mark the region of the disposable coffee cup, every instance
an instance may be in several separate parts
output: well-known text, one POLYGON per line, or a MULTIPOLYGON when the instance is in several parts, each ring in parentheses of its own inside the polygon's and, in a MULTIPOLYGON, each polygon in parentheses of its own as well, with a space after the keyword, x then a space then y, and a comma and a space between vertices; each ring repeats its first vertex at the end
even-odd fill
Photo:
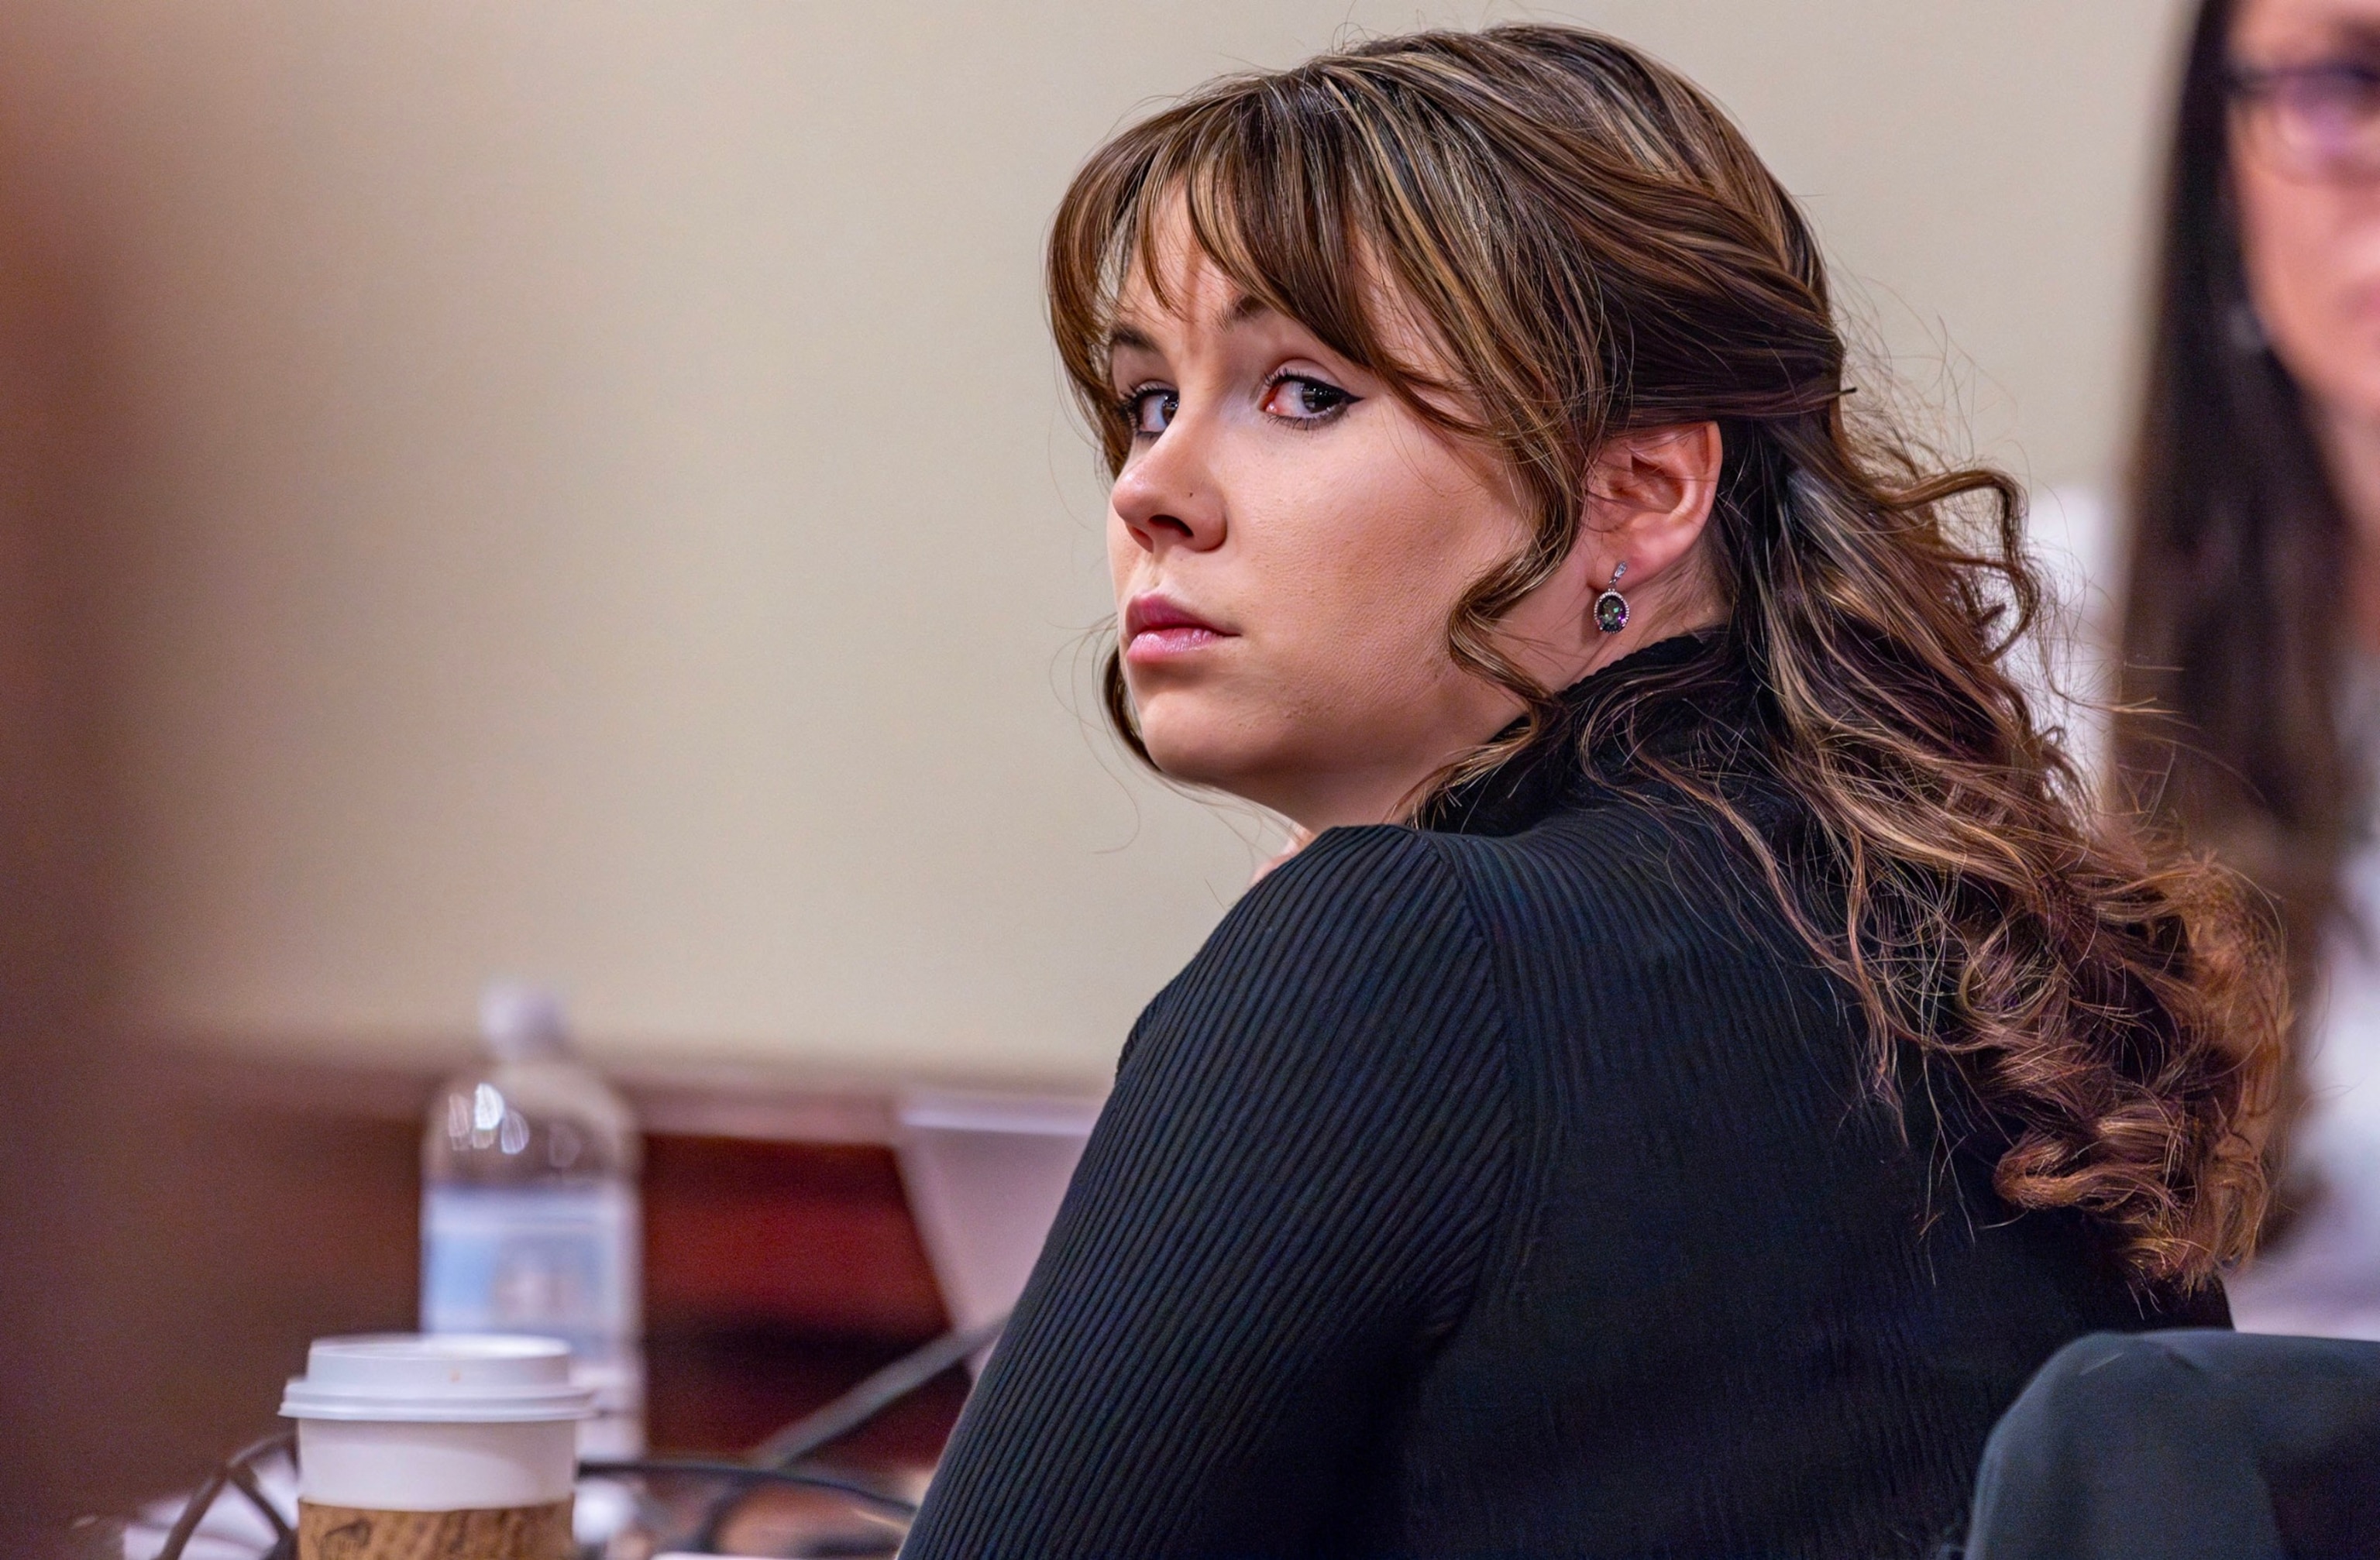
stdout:
POLYGON ((592 1391, 570 1383, 568 1346, 552 1339, 496 1335, 382 1335, 320 1339, 310 1349, 307 1374, 288 1381, 281 1413, 298 1421, 300 1560, 391 1560, 432 1554, 443 1560, 571 1560, 577 1422, 592 1413, 592 1391))

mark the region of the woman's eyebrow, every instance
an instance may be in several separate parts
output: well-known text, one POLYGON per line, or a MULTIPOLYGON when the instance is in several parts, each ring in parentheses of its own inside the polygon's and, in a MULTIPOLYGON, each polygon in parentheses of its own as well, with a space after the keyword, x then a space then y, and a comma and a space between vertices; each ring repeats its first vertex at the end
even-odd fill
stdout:
MULTIPOLYGON (((1160 350, 1149 333, 1128 321, 1118 321, 1108 333, 1106 346, 1111 357, 1118 351, 1134 350, 1160 354, 1160 350)), ((1271 306, 1255 296, 1242 293, 1221 316, 1218 328, 1228 331, 1277 312, 1271 306)))
POLYGON ((1276 312, 1271 306, 1257 296, 1243 293, 1222 318, 1221 326, 1228 330, 1276 312))
POLYGON ((1136 326, 1119 322, 1109 331, 1106 345, 1107 352, 1111 357, 1119 351, 1140 351, 1157 355, 1160 351, 1153 338, 1136 326))

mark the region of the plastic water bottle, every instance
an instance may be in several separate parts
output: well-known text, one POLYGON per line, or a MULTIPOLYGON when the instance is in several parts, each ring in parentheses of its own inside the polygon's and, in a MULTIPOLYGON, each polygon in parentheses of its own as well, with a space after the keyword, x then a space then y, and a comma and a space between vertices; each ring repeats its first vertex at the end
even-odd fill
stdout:
POLYGON ((596 1418, 580 1426, 582 1457, 626 1457, 641 1452, 644 1445, 638 1140, 632 1115, 617 1094, 573 1055, 557 999, 537 987, 499 983, 485 990, 480 1013, 489 1062, 447 1080, 431 1107, 424 1145, 421 1324, 423 1332, 502 1332, 556 1337, 571 1346, 573 1381, 595 1391, 596 1418))

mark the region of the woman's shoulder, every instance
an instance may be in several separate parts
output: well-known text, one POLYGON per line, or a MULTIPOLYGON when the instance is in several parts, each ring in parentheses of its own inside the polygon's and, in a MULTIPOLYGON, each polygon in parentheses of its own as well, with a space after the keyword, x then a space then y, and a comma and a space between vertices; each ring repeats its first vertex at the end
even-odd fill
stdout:
POLYGON ((1613 980, 1638 979, 1645 969, 1777 944, 1777 910, 1748 855, 1723 837, 1719 825, 1693 807, 1616 794, 1590 804, 1565 808, 1516 833, 1478 835, 1386 825, 1331 828, 1258 882, 1230 911, 1189 964, 1148 1006, 1134 1034, 1177 1025, 1188 1015, 1259 1026, 1284 1046, 1335 1033, 1397 1034, 1416 1044, 1479 1019, 1462 1005, 1481 1008, 1502 1028, 1505 982, 1543 954, 1567 964, 1597 966, 1613 980))
POLYGON ((1417 944, 1430 944, 1459 957, 1478 934, 1463 891, 1462 864, 1446 853, 1442 840, 1406 826, 1339 826, 1326 830, 1251 886, 1221 921, 1184 975, 1205 964, 1242 962, 1251 959, 1308 959, 1329 953, 1334 967, 1351 967, 1409 954, 1417 944))
POLYGON ((1407 827, 1381 825, 1330 828, 1257 883, 1232 907, 1184 971, 1153 999, 1135 1028, 1131 1046, 1143 1049, 1162 1035, 1161 1048, 1220 1045, 1223 1034, 1281 1050, 1367 1052, 1385 1045, 1427 1046, 1439 1036, 1472 1034, 1493 1023, 1496 1000, 1486 937, 1459 869, 1437 839, 1407 827))
MULTIPOLYGON (((1437 859, 1461 885, 1475 915, 1503 929, 1548 914, 1567 925, 1583 916, 1599 924, 1598 947, 1614 950, 1646 927, 1646 910, 1669 905, 1762 913, 1776 908, 1767 872, 1741 832, 1702 803, 1663 790, 1609 788, 1597 790, 1509 832, 1484 834, 1451 832, 1428 836, 1437 859)), ((1791 853, 1789 804, 1766 795, 1735 798, 1739 819, 1786 857, 1791 853)))
POLYGON ((1672 799, 1616 791, 1548 814, 1516 832, 1482 834, 1386 825, 1333 828, 1251 888, 1222 923, 1201 957, 1243 958, 1263 946, 1336 947, 1355 961, 1408 957, 1420 942, 1441 944, 1451 953, 1476 950, 1546 915, 1568 924, 1582 916, 1612 923, 1598 946, 1615 954, 1645 923, 1644 911, 1654 904, 1734 905, 1767 895, 1765 877, 1748 851, 1706 809, 1672 799))
POLYGON ((1489 948, 1517 1040, 1524 1048, 1584 1046, 1599 1054, 1644 1051, 1647 1035, 1682 1034, 1723 1020, 1781 1034, 1813 1028, 1835 1037, 1845 994, 1795 924, 1780 885, 1806 910, 1819 901, 1795 873, 1804 841, 1786 814, 1757 798, 1738 798, 1734 820, 1675 793, 1611 791, 1589 803, 1556 809, 1522 830, 1500 835, 1436 837, 1436 856, 1459 885, 1467 912, 1489 948), (1770 853, 1766 861, 1752 844, 1749 830, 1770 853))

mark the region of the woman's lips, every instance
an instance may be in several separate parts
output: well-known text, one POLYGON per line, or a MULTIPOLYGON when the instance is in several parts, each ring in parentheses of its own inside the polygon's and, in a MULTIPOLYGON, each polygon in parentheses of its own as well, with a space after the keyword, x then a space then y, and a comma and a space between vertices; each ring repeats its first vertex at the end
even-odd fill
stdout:
POLYGON ((1123 656, 1128 662, 1143 665, 1175 659, 1236 635, 1204 620, 1170 598, 1153 592, 1136 596, 1127 602, 1123 618, 1123 656))

